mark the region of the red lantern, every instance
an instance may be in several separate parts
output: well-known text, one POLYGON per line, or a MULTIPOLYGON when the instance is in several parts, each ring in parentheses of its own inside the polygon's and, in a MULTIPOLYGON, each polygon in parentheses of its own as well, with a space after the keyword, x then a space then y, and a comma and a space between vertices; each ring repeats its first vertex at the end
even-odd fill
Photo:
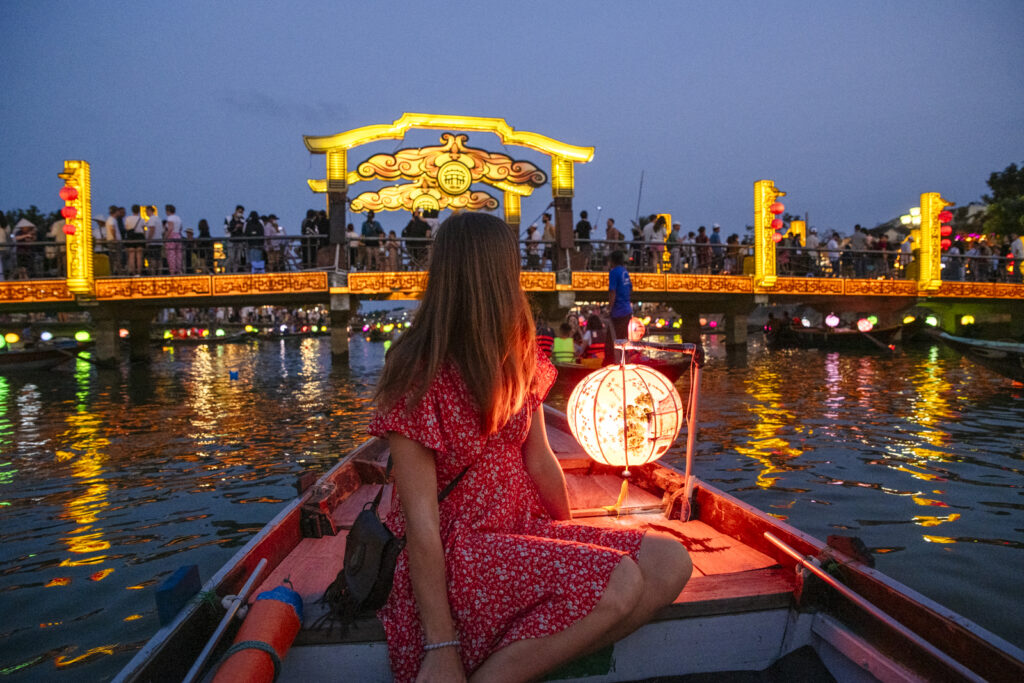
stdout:
POLYGON ((953 220, 953 214, 948 210, 944 210, 938 213, 938 218, 941 223, 947 223, 953 220))
POLYGON ((781 233, 775 232, 772 236, 773 241, 776 243, 780 242, 782 240, 782 236, 781 233))
POLYGON ((60 197, 63 201, 68 202, 76 200, 78 197, 78 190, 73 187, 66 185, 60 189, 59 194, 60 197))
POLYGON ((943 237, 949 237, 952 233, 952 227, 949 225, 940 225, 940 235, 943 237))
POLYGON ((76 230, 76 226, 70 223, 66 223, 63 228, 64 233, 69 236, 75 235, 76 230))
POLYGON ((77 217, 78 211, 76 207, 70 206, 66 206, 61 209, 61 214, 64 218, 68 220, 73 219, 77 217))
POLYGON ((774 202, 769 208, 770 212, 777 215, 782 214, 785 210, 785 206, 780 202, 774 202))
POLYGON ((775 230, 779 230, 783 228, 784 224, 782 219, 776 218, 771 222, 771 227, 775 230))
POLYGON ((941 248, 943 251, 948 250, 952 243, 950 239, 946 238, 941 240, 941 248))

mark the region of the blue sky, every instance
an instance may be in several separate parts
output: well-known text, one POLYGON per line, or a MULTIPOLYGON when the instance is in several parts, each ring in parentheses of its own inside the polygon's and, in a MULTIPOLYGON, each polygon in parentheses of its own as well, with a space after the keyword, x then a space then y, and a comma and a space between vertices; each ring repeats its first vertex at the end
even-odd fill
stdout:
MULTIPOLYGON (((989 173, 1024 159, 1024 1, 998 2, 531 2, 215 2, 133 3, 0 0, 0 94, 0 208, 58 208, 62 159, 85 158, 92 166, 94 211, 105 214, 107 204, 175 203, 187 227, 206 217, 217 234, 235 204, 280 216, 291 233, 309 208, 323 208, 323 196, 310 193, 305 180, 324 177, 324 158, 307 153, 301 135, 323 135, 395 120, 405 111, 504 117, 513 127, 596 148, 593 162, 577 167, 575 208, 625 223, 636 216, 640 176, 644 174, 641 213, 670 212, 686 231, 716 222, 730 235, 752 222, 752 183, 759 178, 775 179, 789 211, 809 215, 812 226, 849 232, 855 222, 871 226, 906 211, 924 191, 937 191, 961 205, 981 198, 989 173)), ((440 131, 423 131, 401 141, 365 146, 350 152, 350 166, 373 153, 435 143, 440 131)), ((522 202, 524 226, 551 201, 547 186, 522 202)), ((547 157, 512 146, 507 151, 550 170, 547 157)), ((501 150, 496 137, 471 133, 469 145, 501 150)), ((406 215, 385 214, 384 228, 401 228, 406 215)))

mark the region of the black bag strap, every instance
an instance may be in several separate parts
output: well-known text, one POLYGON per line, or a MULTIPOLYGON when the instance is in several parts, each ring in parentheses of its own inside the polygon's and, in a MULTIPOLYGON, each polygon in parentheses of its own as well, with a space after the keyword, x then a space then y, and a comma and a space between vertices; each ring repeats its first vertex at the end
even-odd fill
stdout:
MULTIPOLYGON (((459 482, 468 471, 473 464, 468 465, 455 476, 438 495, 438 503, 441 503, 454 489, 459 482)), ((372 502, 367 504, 363 509, 377 509, 382 498, 384 485, 381 485, 376 496, 372 502)), ((391 456, 389 455, 386 466, 385 473, 385 479, 389 478, 392 468, 393 462, 391 456)))

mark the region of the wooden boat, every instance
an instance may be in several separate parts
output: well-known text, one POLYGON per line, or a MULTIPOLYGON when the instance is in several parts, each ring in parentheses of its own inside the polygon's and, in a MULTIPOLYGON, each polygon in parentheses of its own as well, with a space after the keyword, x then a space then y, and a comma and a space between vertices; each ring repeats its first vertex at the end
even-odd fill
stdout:
POLYGON ((18 372, 50 369, 76 357, 78 351, 83 349, 88 345, 71 340, 54 341, 50 342, 42 342, 28 346, 13 348, 5 346, 0 352, 0 374, 18 372))
MULTIPOLYGON (((628 496, 616 513, 604 507, 616 501, 621 481, 619 472, 588 460, 568 431, 565 415, 546 407, 549 440, 566 475, 575 522, 597 526, 654 529, 674 535, 689 549, 695 568, 692 578, 672 605, 665 607, 652 622, 608 649, 568 665, 555 677, 580 681, 623 681, 683 675, 773 671, 779 680, 959 680, 1024 681, 1024 651, 873 569, 847 542, 829 546, 697 479, 691 472, 700 368, 689 383, 686 473, 655 463, 633 469, 628 496)), ((289 581, 302 597, 305 609, 303 626, 283 661, 279 681, 327 680, 385 681, 390 679, 383 629, 373 614, 366 614, 344 632, 314 627, 324 610, 316 603, 341 566, 347 530, 365 503, 385 485, 384 504, 390 499, 386 471, 388 443, 375 437, 356 448, 283 510, 205 584, 203 594, 253 596, 289 581), (325 517, 338 533, 323 535, 325 517)), ((196 596, 147 643, 120 673, 115 681, 175 681, 203 675, 196 659, 224 614, 217 600, 196 596)), ((229 632, 218 648, 222 651, 232 636, 229 632)))
MULTIPOLYGON (((672 359, 652 358, 644 356, 637 361, 638 363, 652 368, 664 374, 670 381, 675 382, 689 368, 689 359, 684 360, 672 359)), ((574 385, 580 381, 588 374, 594 371, 596 367, 575 363, 554 362, 558 375, 559 380, 568 382, 574 385)))
POLYGON ((839 328, 784 326, 765 330, 765 339, 768 346, 774 348, 819 348, 831 350, 881 350, 889 352, 893 350, 902 330, 901 324, 888 327, 877 327, 868 332, 864 332, 851 328, 839 328))
POLYGON ((1024 343, 976 339, 954 336, 942 331, 933 331, 933 336, 970 360, 1016 382, 1024 383, 1024 343))

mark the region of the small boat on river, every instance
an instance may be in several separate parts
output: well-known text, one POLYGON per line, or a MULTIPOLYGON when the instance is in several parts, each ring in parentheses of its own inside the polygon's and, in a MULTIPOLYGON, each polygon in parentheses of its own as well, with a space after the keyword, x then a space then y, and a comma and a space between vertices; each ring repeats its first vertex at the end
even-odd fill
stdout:
POLYGON ((805 327, 793 325, 783 325, 765 330, 765 341, 770 348, 819 348, 829 350, 874 350, 893 351, 903 326, 877 327, 865 333, 854 328, 805 327))
MULTIPOLYGON (((686 422, 687 463, 685 473, 656 462, 633 468, 627 495, 615 509, 622 479, 618 470, 590 461, 571 435, 564 414, 545 407, 549 441, 565 473, 575 522, 599 527, 653 529, 675 536, 689 551, 695 568, 692 577, 675 601, 638 631, 605 650, 571 663, 554 675, 562 681, 621 681, 700 674, 729 677, 772 674, 775 680, 867 680, 1024 681, 1024 651, 879 572, 853 539, 832 536, 826 544, 692 476, 700 366, 689 379, 686 422)), ((387 441, 372 437, 348 454, 272 519, 139 651, 115 681, 181 681, 193 667, 197 680, 208 673, 239 627, 219 604, 224 596, 237 595, 251 605, 255 596, 287 583, 301 596, 304 612, 298 635, 281 661, 279 681, 339 680, 390 681, 384 629, 373 613, 364 614, 345 630, 318 625, 326 609, 317 602, 341 567, 348 532, 357 514, 384 487, 380 513, 383 518, 391 497, 387 441), (205 667, 195 662, 203 649, 214 651, 205 667), (211 636, 230 624, 221 643, 211 636)))
POLYGON ((933 335, 954 350, 961 354, 966 358, 992 371, 1017 382, 1024 383, 1024 343, 967 338, 951 335, 942 331, 932 331, 933 335))
POLYGON ((34 344, 15 347, 6 346, 0 350, 0 374, 49 369, 55 367, 76 357, 78 352, 86 348, 87 344, 71 340, 55 340, 51 342, 39 342, 34 344))
MULTIPOLYGON (((689 368, 689 358, 682 360, 678 359, 654 358, 644 356, 632 361, 639 364, 647 366, 664 374, 670 381, 675 382, 689 368)), ((601 366, 591 366, 579 363, 552 362, 558 371, 558 377, 560 381, 564 381, 575 385, 591 372, 601 366)))

